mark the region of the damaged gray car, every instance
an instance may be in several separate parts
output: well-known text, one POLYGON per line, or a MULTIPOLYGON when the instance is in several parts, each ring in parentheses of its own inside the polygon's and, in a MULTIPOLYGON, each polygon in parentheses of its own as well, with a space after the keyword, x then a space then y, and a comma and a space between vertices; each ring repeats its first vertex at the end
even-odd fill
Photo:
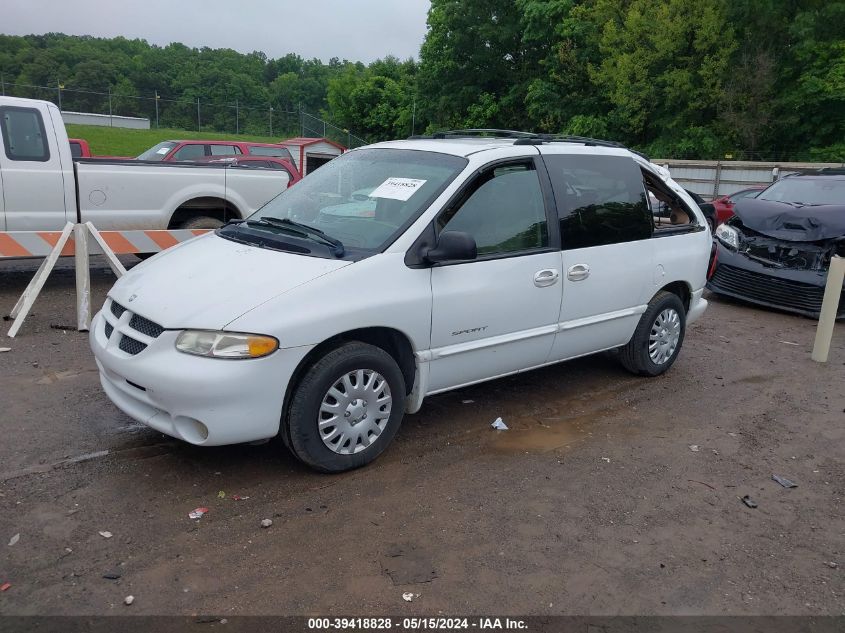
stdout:
MULTIPOLYGON (((717 228, 715 233, 717 245, 709 267, 707 288, 715 293, 815 318, 819 317, 830 260, 834 255, 845 256, 845 170, 821 170, 810 175, 789 176, 774 183, 754 198, 740 200, 735 206, 735 216, 717 228)), ((837 319, 845 318, 845 293, 838 306, 837 319)))

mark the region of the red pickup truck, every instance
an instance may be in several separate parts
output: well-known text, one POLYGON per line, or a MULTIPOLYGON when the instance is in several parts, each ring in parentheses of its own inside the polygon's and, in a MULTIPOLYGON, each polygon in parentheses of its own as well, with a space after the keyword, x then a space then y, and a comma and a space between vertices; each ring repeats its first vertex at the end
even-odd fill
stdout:
POLYGON ((232 141, 176 140, 160 142, 137 157, 138 160, 155 161, 192 161, 203 160, 207 157, 247 155, 287 159, 293 163, 292 156, 287 148, 278 144, 232 141))

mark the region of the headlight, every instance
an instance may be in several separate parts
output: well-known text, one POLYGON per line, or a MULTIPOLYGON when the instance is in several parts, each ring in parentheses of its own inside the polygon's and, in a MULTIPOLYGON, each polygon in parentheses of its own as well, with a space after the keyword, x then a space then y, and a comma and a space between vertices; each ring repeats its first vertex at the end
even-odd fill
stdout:
POLYGON ((738 250, 740 242, 740 236, 737 230, 724 224, 721 224, 716 228, 715 235, 718 240, 729 247, 738 250))
POLYGON ((243 359, 264 357, 276 351, 279 345, 278 340, 273 337, 260 335, 196 330, 186 330, 179 335, 176 341, 176 349, 182 352, 194 355, 228 359, 243 359))

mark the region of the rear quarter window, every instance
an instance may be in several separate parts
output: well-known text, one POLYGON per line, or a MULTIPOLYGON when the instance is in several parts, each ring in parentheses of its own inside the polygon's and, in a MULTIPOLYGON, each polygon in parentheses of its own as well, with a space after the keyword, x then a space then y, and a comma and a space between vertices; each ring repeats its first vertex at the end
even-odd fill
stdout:
POLYGON ((37 109, 7 106, 0 108, 0 123, 2 127, 3 144, 7 158, 14 161, 32 161, 45 162, 50 159, 50 153, 43 121, 41 113, 37 109))

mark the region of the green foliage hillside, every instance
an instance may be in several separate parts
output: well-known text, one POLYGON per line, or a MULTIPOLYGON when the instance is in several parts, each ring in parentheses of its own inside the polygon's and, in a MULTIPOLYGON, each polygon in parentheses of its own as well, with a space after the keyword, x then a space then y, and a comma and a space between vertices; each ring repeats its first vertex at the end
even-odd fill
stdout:
POLYGON ((157 92, 161 127, 196 130, 200 115, 203 130, 277 136, 280 129, 297 130, 300 109, 318 115, 369 140, 404 137, 414 131, 461 127, 495 127, 597 136, 618 140, 657 156, 697 158, 722 157, 845 160, 845 0, 464 0, 432 0, 426 38, 418 61, 387 57, 367 65, 334 58, 326 63, 291 53, 274 60, 259 52, 241 54, 228 49, 190 48, 178 43, 160 47, 138 40, 74 37, 58 34, 20 37, 0 36, 0 70, 7 94, 57 99, 57 83, 63 84, 63 108, 107 113, 109 91, 115 113, 154 118, 157 92))

